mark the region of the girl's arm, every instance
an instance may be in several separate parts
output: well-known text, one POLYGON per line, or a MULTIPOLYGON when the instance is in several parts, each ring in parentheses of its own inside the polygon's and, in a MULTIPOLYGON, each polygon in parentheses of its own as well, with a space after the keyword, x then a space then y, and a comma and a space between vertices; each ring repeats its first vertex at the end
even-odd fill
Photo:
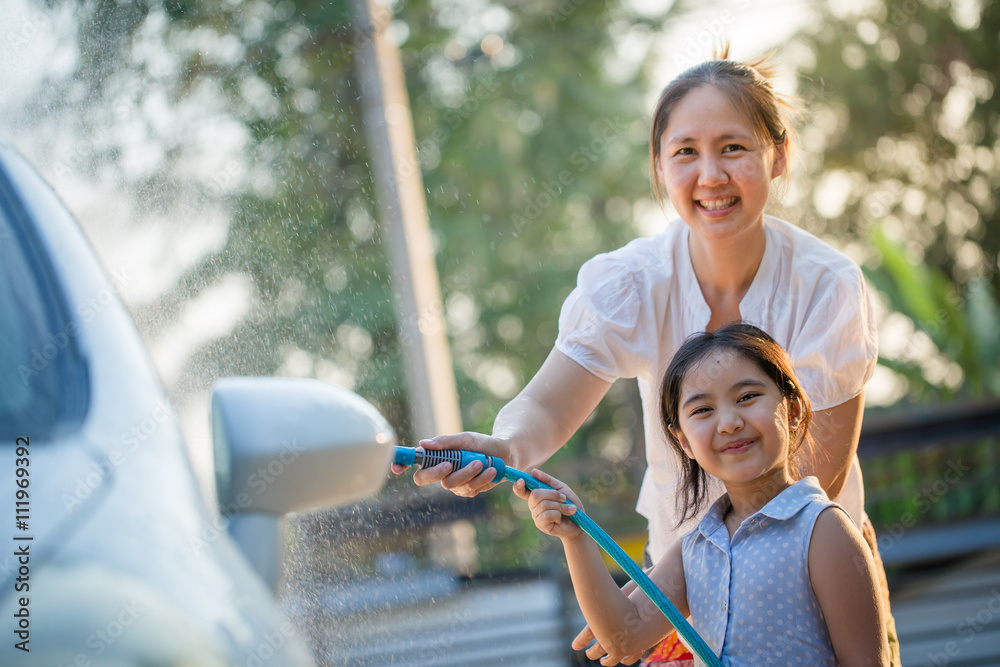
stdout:
POLYGON ((841 404, 826 410, 818 410, 813 413, 809 433, 815 445, 812 460, 807 466, 806 475, 815 475, 830 499, 837 498, 842 490, 858 447, 864 407, 864 390, 859 395, 841 404))
MULTIPOLYGON (((580 607, 598 642, 608 654, 600 660, 602 664, 615 665, 628 656, 637 655, 660 640, 672 629, 672 625, 641 590, 637 589, 628 597, 615 583, 601 557, 599 548, 578 526, 563 517, 574 514, 574 509, 562 503, 567 498, 576 505, 582 507, 572 490, 562 482, 538 470, 531 472, 540 481, 552 486, 553 490, 540 489, 527 493, 521 480, 514 485, 515 494, 528 499, 534 522, 539 529, 562 540, 571 577, 580 607)), ((679 541, 650 572, 650 577, 684 616, 689 614, 679 541)))
MULTIPOLYGON (((610 383, 592 374, 575 361, 553 348, 545 362, 526 387, 499 412, 495 420, 492 435, 469 432, 434 437, 419 444, 429 449, 465 449, 502 457, 506 464, 521 470, 528 470, 542 464, 563 445, 593 411, 610 388, 610 383)), ((452 471, 449 462, 428 469, 415 471, 413 480, 421 486, 441 481, 442 487, 462 496, 471 497, 492 487, 493 473, 485 475, 478 462, 458 471, 452 471)), ((399 475, 406 468, 393 464, 392 471, 399 475)))
POLYGON ((877 582, 874 563, 870 550, 848 515, 836 506, 821 512, 815 524, 809 549, 808 560, 811 584, 826 621, 838 662, 845 665, 889 665, 889 656, 882 599, 877 582))

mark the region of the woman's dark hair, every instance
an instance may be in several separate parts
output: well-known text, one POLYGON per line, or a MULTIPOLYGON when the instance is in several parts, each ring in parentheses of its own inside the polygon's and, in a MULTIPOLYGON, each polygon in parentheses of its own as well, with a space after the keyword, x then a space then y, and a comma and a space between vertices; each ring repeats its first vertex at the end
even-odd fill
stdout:
POLYGON ((695 460, 687 456, 673 431, 679 430, 681 387, 687 372, 710 353, 719 350, 731 350, 757 365, 777 386, 784 398, 801 405, 800 419, 789 446, 790 458, 800 450, 803 443, 808 443, 807 435, 811 414, 809 399, 794 374, 791 361, 784 349, 767 333, 753 325, 737 322, 725 326, 715 331, 695 334, 688 338, 675 354, 663 378, 661 386, 661 421, 668 440, 681 460, 681 492, 678 496, 677 503, 680 516, 678 526, 688 519, 696 517, 706 499, 707 474, 695 460))
POLYGON ((796 99, 776 93, 770 83, 775 71, 769 64, 767 56, 745 63, 728 60, 729 44, 723 44, 715 50, 714 59, 689 68, 668 84, 661 93, 652 117, 650 140, 651 179, 654 197, 662 203, 665 198, 665 191, 657 176, 657 165, 661 151, 660 140, 667 127, 672 110, 691 90, 706 85, 712 85, 722 91, 740 111, 745 113, 759 140, 770 143, 776 148, 786 144, 786 153, 790 158, 789 144, 790 125, 788 118, 800 115, 796 99))

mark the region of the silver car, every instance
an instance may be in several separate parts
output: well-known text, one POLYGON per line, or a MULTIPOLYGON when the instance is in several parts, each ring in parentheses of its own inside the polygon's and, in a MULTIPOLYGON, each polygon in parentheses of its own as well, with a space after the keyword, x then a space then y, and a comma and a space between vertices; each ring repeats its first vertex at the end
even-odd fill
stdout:
POLYGON ((285 514, 354 500, 376 490, 385 479, 395 435, 376 409, 355 395, 312 380, 249 378, 219 381, 212 399, 218 509, 204 501, 173 412, 132 321, 116 294, 115 277, 106 275, 74 220, 41 178, 12 148, 0 141, 0 432, 2 528, 0 532, 0 664, 85 667, 89 665, 313 665, 313 661, 294 627, 279 613, 272 592, 281 556, 281 521, 285 514))

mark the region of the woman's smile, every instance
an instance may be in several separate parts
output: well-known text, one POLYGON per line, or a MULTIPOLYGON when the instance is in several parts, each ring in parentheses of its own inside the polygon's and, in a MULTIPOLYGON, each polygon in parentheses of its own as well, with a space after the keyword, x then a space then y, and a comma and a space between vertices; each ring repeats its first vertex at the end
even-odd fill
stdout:
POLYGON ((720 217, 728 214, 735 209, 740 200, 739 197, 733 196, 725 197, 705 198, 696 200, 696 205, 702 209, 703 213, 713 217, 718 216, 720 217))

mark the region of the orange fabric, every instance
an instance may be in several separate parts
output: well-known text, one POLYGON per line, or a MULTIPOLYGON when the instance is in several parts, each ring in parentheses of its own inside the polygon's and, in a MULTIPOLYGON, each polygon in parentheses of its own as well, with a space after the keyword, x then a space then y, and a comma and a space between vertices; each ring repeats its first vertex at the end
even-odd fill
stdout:
POLYGON ((688 667, 694 665, 694 656, 680 640, 675 629, 669 633, 652 651, 642 662, 642 667, 688 667))

